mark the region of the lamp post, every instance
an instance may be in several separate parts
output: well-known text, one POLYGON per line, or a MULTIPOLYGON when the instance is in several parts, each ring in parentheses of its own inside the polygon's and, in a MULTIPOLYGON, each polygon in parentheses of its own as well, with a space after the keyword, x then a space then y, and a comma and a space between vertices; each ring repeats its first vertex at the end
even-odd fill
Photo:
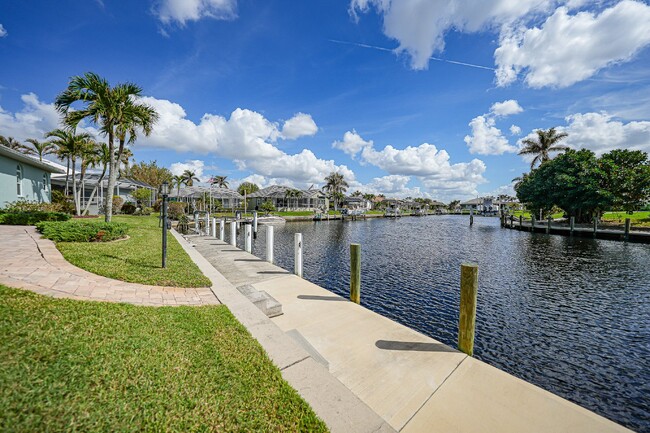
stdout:
POLYGON ((169 192, 169 186, 168 182, 163 182, 161 187, 162 199, 162 224, 163 228, 162 233, 162 268, 166 268, 167 236, 167 200, 169 192))

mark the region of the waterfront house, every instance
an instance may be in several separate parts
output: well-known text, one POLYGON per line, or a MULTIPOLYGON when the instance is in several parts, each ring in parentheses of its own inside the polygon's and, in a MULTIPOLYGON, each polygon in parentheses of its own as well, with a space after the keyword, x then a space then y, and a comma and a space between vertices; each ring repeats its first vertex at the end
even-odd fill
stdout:
POLYGON ((372 209, 372 202, 362 197, 357 197, 349 196, 345 198, 343 205, 349 209, 369 210, 372 209))
POLYGON ((194 210, 196 207, 196 201, 200 199, 209 204, 211 198, 214 204, 217 200, 221 203, 221 208, 234 210, 241 207, 245 198, 235 190, 213 186, 186 186, 179 188, 171 188, 169 196, 171 200, 181 201, 191 203, 194 210))
POLYGON ((329 208, 329 200, 324 192, 318 189, 312 188, 305 190, 301 190, 279 185, 273 185, 248 195, 250 209, 259 209, 264 202, 271 201, 278 211, 310 211, 325 210, 329 208))
MULTIPOLYGON (((83 182, 81 182, 81 176, 79 172, 74 175, 78 182, 77 187, 81 194, 81 208, 84 209, 89 203, 88 210, 88 214, 95 215, 102 213, 104 198, 108 192, 108 174, 106 174, 100 183, 101 173, 87 172, 84 176, 83 182), (97 185, 97 190, 93 193, 97 185)), ((151 186, 143 182, 125 178, 119 177, 116 181, 115 187, 112 195, 121 197, 125 203, 131 203, 136 204, 136 200, 130 194, 137 189, 143 188, 151 190, 151 201, 155 200, 157 191, 151 186)), ((58 174, 52 176, 52 187, 59 190, 64 191, 66 183, 66 174, 58 174)), ((69 178, 69 194, 72 190, 72 175, 69 178)))
POLYGON ((51 202, 51 175, 54 173, 62 173, 62 170, 47 163, 4 146, 0 146, 0 208, 4 208, 8 203, 20 200, 43 203, 47 203, 51 202))
POLYGON ((499 212, 499 203, 494 200, 494 197, 481 197, 473 199, 463 202, 461 202, 460 205, 462 211, 473 211, 477 213, 490 214, 499 212))

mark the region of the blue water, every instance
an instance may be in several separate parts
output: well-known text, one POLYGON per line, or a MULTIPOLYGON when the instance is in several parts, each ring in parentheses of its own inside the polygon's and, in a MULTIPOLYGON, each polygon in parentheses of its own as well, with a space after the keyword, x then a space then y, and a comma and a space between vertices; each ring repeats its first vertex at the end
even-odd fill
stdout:
MULTIPOLYGON (((457 337, 460 267, 462 262, 476 262, 480 267, 475 350, 477 358, 637 431, 650 431, 650 245, 533 234, 500 228, 497 218, 475 218, 474 227, 469 227, 467 216, 430 216, 348 222, 339 221, 290 223, 275 227, 275 256, 277 265, 293 271, 293 233, 302 232, 304 243, 304 277, 340 295, 349 295, 349 243, 360 243, 362 250, 362 282, 361 303, 368 308, 454 347, 457 337)), ((265 227, 261 226, 252 253, 265 258, 265 227)))

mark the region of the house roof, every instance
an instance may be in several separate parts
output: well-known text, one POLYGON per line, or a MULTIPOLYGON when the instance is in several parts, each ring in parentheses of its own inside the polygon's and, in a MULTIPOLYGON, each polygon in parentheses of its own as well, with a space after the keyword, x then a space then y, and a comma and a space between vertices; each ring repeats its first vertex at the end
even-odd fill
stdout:
POLYGON ((434 206, 438 207, 442 206, 446 206, 446 204, 435 200, 430 203, 430 206, 434 206))
POLYGON ((484 198, 476 198, 463 202, 461 202, 460 205, 479 205, 483 204, 484 200, 484 198))
POLYGON ((238 199, 243 199, 243 196, 234 190, 214 186, 210 187, 202 186, 186 186, 179 189, 170 187, 170 197, 191 198, 199 198, 206 194, 217 199, 231 198, 238 199))
MULTIPOLYGON (((289 190, 296 190, 296 188, 292 188, 285 186, 277 185, 273 185, 266 188, 264 188, 248 195, 247 198, 286 198, 286 192, 289 190)), ((324 197, 324 193, 317 189, 310 189, 306 190, 299 190, 302 194, 301 198, 309 198, 324 197)))
MULTIPOLYGON (((120 186, 129 186, 137 188, 142 188, 155 189, 155 188, 143 182, 131 179, 121 177, 117 179, 117 183, 120 186)), ((96 185, 98 182, 101 174, 97 173, 86 173, 84 176, 84 183, 87 185, 96 185)), ((66 178, 65 174, 58 174, 52 176, 52 183, 59 185, 65 184, 65 180, 66 178)), ((107 186, 108 182, 108 175, 105 175, 101 185, 107 186)), ((80 173, 75 173, 75 178, 79 180, 81 176, 80 173)))
POLYGON ((64 173, 64 171, 54 166, 41 161, 33 157, 5 146, 0 145, 0 155, 2 155, 17 161, 39 168, 47 172, 52 173, 64 173))

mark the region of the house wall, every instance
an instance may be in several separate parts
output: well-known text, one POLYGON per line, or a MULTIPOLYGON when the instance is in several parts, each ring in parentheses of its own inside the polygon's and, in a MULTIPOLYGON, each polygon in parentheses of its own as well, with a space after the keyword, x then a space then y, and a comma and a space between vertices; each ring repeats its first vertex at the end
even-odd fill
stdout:
POLYGON ((18 161, 0 154, 0 208, 6 207, 7 203, 16 201, 20 199, 24 199, 28 201, 50 202, 51 196, 50 174, 42 169, 18 161), (17 165, 21 165, 23 173, 21 185, 22 185, 22 195, 18 197, 17 190, 17 165), (47 175, 45 183, 44 180, 44 175, 47 175))

